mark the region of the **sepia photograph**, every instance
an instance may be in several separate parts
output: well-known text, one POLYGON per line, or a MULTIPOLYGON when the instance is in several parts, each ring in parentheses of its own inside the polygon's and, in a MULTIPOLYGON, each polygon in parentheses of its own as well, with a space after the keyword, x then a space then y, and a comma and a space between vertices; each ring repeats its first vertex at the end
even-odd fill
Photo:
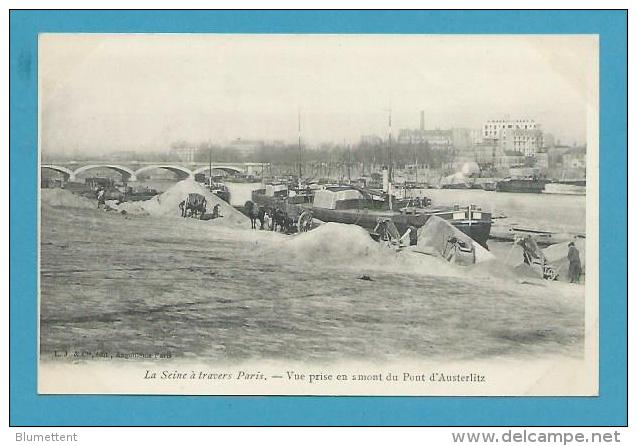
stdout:
POLYGON ((38 392, 42 394, 296 395, 598 395, 599 44, 597 35, 255 34, 120 34, 44 33, 38 37, 39 169, 38 392))

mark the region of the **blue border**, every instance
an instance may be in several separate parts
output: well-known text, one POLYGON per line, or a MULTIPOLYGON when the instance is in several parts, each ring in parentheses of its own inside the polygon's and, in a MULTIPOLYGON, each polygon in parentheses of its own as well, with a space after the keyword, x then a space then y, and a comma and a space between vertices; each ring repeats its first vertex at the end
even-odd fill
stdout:
POLYGON ((195 11, 12 11, 10 15, 10 267, 10 348, 10 424, 15 426, 34 425, 419 425, 598 425, 627 425, 627 245, 627 166, 627 12, 621 11, 195 11), (595 398, 569 397, 522 398, 410 397, 179 397, 151 396, 38 396, 36 390, 36 268, 37 106, 37 36, 39 32, 288 33, 456 33, 600 34, 600 182, 600 396, 595 398))

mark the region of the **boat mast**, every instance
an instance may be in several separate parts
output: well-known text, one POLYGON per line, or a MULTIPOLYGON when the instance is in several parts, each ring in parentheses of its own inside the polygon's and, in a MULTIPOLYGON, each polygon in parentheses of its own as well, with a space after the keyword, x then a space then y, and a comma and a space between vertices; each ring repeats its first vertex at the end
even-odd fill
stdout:
POLYGON ((299 166, 298 170, 299 178, 298 177, 299 187, 300 187, 302 175, 302 159, 301 138, 301 126, 300 109, 298 112, 298 148, 299 166))
POLYGON ((391 113, 391 109, 389 110, 388 129, 388 178, 390 185, 393 179, 393 171, 392 148, 392 126, 391 113))
POLYGON ((415 186, 418 187, 418 158, 416 158, 415 164, 415 186))
POLYGON ((388 125, 388 189, 389 209, 392 210, 392 189, 393 171, 392 148, 392 129, 391 110, 391 106, 389 110, 388 125))
POLYGON ((351 148, 349 144, 347 146, 348 159, 347 166, 348 181, 351 183, 351 148))
POLYGON ((415 180, 414 182, 416 186, 418 182, 418 158, 417 154, 416 145, 413 144, 412 136, 410 134, 410 140, 409 138, 410 143, 410 147, 413 149, 415 166, 415 180))
POLYGON ((213 149, 209 148, 209 186, 212 186, 212 150, 213 149))

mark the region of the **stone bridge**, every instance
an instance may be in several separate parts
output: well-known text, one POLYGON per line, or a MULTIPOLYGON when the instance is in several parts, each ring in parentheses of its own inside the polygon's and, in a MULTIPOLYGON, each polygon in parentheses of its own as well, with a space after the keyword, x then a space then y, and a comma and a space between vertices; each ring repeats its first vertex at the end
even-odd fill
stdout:
POLYGON ((109 169, 120 174, 123 181, 128 182, 138 181, 138 176, 151 171, 160 169, 170 171, 174 173, 178 179, 190 178, 200 173, 207 173, 211 170, 220 170, 232 174, 242 174, 260 176, 265 168, 266 170, 269 163, 213 163, 211 167, 209 163, 171 163, 139 162, 131 161, 124 163, 88 162, 79 163, 73 162, 45 163, 41 164, 41 169, 47 169, 55 171, 62 174, 66 181, 76 181, 79 175, 86 175, 88 171, 99 169, 109 169))

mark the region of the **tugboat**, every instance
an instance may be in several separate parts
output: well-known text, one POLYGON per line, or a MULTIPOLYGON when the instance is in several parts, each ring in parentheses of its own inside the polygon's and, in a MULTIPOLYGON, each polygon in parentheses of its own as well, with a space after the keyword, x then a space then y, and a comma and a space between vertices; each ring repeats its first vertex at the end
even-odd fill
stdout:
POLYGON ((214 182, 212 178, 210 178, 210 182, 207 184, 207 188, 213 193, 223 200, 229 203, 230 201, 230 191, 224 183, 220 182, 214 182))
POLYGON ((460 172, 447 176, 441 179, 440 184, 440 189, 470 189, 471 185, 468 179, 460 172))
POLYGON ((230 203, 230 192, 226 185, 223 182, 219 181, 222 177, 215 177, 211 176, 207 178, 204 174, 195 174, 195 181, 203 185, 210 191, 226 202, 230 203))
POLYGON ((546 185, 552 182, 550 180, 539 178, 535 176, 529 176, 531 177, 517 178, 505 178, 502 180, 497 181, 495 188, 496 192, 506 192, 529 193, 542 193, 546 185))
POLYGON ((502 192, 529 193, 542 193, 546 185, 552 181, 542 176, 537 168, 519 167, 510 168, 510 176, 496 182, 496 192, 502 192))
POLYGON ((494 191, 496 190, 497 182, 498 181, 492 180, 488 181, 485 181, 481 183, 482 189, 486 191, 494 191))

